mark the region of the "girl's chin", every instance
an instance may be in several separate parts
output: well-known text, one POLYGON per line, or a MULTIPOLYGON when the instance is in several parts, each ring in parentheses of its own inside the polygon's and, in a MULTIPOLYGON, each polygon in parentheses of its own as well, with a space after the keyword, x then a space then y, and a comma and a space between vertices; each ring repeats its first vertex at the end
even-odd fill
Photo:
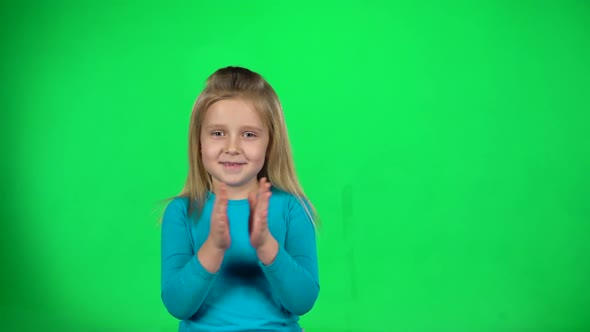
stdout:
POLYGON ((216 182, 220 182, 225 184, 229 188, 232 190, 248 190, 246 189, 255 190, 258 186, 258 181, 256 176, 249 179, 245 179, 241 177, 223 176, 218 178, 216 182))

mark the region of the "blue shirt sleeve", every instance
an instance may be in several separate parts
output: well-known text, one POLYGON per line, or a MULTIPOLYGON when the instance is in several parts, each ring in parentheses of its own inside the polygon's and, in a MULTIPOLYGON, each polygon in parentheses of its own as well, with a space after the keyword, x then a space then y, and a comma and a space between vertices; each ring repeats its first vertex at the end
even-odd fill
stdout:
POLYGON ((164 305, 170 314, 179 319, 187 319, 196 313, 202 304, 215 280, 216 275, 209 272, 201 265, 191 245, 190 230, 186 213, 188 201, 177 198, 170 202, 166 208, 163 216, 161 238, 161 297, 164 305))
POLYGON ((279 249, 275 260, 269 265, 259 263, 270 284, 274 295, 286 310, 296 315, 302 315, 311 310, 319 294, 319 279, 315 228, 299 202, 294 198, 290 203, 288 218, 288 227, 284 246, 279 245, 279 249))

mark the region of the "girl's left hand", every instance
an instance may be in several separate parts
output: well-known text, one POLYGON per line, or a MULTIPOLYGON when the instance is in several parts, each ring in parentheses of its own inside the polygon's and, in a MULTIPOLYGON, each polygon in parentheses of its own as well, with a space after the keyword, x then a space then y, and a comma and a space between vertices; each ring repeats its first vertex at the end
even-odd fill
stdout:
POLYGON ((271 194, 270 188, 271 184, 264 177, 260 179, 258 193, 251 192, 248 197, 250 205, 249 230, 251 245, 257 250, 272 242, 274 239, 268 228, 268 219, 267 221, 269 201, 271 194))

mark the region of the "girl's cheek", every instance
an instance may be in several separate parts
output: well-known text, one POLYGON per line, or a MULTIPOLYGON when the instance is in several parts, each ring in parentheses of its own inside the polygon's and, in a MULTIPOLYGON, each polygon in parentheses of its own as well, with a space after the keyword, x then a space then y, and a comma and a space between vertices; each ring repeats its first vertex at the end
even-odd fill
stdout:
POLYGON ((207 140, 203 145, 204 148, 210 150, 214 150, 219 148, 222 147, 223 144, 220 142, 219 141, 207 140))

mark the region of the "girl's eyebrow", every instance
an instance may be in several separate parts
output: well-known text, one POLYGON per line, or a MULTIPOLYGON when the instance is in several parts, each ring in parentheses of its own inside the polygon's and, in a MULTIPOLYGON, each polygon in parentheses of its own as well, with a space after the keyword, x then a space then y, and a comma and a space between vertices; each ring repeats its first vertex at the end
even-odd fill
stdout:
MULTIPOLYGON (((263 129, 257 126, 253 125, 244 125, 239 128, 242 130, 246 130, 263 131, 263 129)), ((226 128, 226 125, 220 124, 210 124, 205 127, 206 129, 225 128, 226 128)))

